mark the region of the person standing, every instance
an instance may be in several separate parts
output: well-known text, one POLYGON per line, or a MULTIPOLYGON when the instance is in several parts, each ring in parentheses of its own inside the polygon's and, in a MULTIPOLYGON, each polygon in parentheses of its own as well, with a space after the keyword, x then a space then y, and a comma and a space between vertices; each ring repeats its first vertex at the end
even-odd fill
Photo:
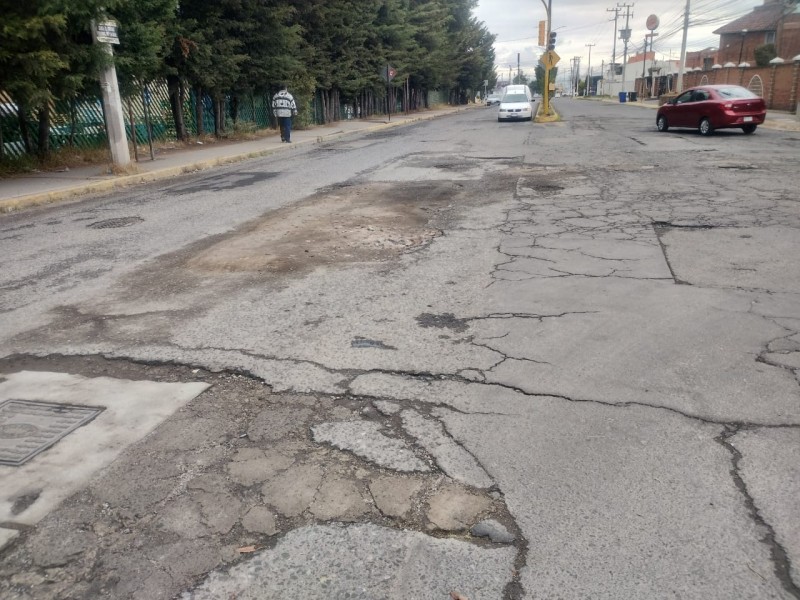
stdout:
POLYGON ((282 142, 290 143, 292 121, 292 117, 297 115, 297 109, 295 101, 293 97, 288 91, 287 86, 283 85, 280 91, 273 97, 272 106, 275 116, 279 122, 282 142))

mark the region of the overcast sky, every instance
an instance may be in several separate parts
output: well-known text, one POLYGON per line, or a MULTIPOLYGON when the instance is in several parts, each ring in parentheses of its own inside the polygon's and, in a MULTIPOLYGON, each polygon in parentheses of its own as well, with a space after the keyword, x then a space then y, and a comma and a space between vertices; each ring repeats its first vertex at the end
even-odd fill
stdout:
MULTIPOLYGON (((605 10, 617 7, 617 2, 598 0, 552 0, 552 28, 558 32, 556 51, 561 57, 560 74, 569 69, 570 60, 577 55, 581 57, 581 71, 585 74, 588 67, 589 51, 587 44, 596 44, 591 49, 591 62, 594 72, 598 75, 602 61, 611 62, 614 39, 614 12, 605 10)), ((531 78, 542 49, 538 47, 538 22, 547 18, 542 0, 480 0, 474 14, 497 38, 495 45, 497 70, 507 76, 510 65, 516 74, 518 52, 522 70, 531 78)), ((680 54, 685 0, 627 0, 618 4, 631 4, 629 56, 643 48, 647 17, 652 14, 659 17, 660 23, 654 45, 657 58, 678 58, 680 54)), ((688 51, 718 46, 719 38, 710 32, 751 11, 755 6, 763 4, 764 0, 691 0, 688 51)), ((622 63, 623 47, 621 40, 617 40, 617 61, 622 63)), ((622 8, 619 28, 624 27, 626 9, 622 8)))

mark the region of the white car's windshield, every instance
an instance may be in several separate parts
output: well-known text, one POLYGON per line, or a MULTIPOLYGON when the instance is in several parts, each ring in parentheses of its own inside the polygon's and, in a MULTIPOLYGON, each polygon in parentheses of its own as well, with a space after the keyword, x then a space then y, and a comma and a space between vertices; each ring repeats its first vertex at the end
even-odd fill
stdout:
POLYGON ((529 100, 525 94, 509 94, 504 97, 503 102, 506 103, 513 103, 526 102, 529 100))

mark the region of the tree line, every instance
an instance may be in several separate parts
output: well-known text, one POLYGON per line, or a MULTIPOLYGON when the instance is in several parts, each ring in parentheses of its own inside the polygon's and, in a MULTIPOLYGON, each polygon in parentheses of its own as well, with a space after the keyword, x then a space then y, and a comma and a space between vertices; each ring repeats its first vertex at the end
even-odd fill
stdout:
POLYGON ((31 147, 28 120, 31 115, 38 128, 36 149, 46 154, 53 101, 73 99, 99 93, 98 74, 111 58, 92 42, 91 23, 112 19, 118 22, 120 43, 114 47, 114 60, 123 95, 138 94, 150 81, 166 80, 178 139, 188 138, 184 109, 189 90, 197 103, 208 97, 213 103, 213 123, 203 123, 203 110, 194 110, 198 136, 211 129, 218 134, 225 126, 225 106, 235 112, 238 98, 248 94, 271 94, 286 82, 299 99, 321 97, 326 121, 336 119, 341 101, 365 107, 388 94, 380 72, 390 64, 398 73, 393 85, 405 87, 404 100, 416 109, 425 102, 428 90, 446 90, 450 102, 457 103, 482 88, 484 79, 495 86, 493 36, 472 14, 476 0, 0 0, 0 90, 13 99, 26 148, 31 147))

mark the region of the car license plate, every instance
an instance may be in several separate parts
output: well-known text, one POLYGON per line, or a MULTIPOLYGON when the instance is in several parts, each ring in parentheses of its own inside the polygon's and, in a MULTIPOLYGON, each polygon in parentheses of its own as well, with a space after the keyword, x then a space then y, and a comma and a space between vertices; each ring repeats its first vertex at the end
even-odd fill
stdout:
POLYGON ((747 116, 743 118, 744 123, 745 122, 751 122, 753 121, 753 117, 751 116, 747 116))

